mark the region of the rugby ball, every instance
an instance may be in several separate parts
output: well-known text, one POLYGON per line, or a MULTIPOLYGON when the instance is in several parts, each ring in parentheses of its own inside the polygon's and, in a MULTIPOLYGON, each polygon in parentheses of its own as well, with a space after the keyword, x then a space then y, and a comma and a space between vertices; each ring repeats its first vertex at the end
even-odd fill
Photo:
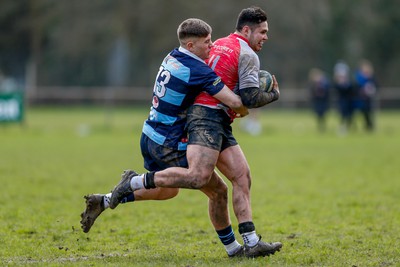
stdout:
POLYGON ((264 91, 269 92, 272 90, 273 86, 273 80, 272 76, 268 71, 264 70, 260 70, 259 73, 259 86, 260 90, 264 91))

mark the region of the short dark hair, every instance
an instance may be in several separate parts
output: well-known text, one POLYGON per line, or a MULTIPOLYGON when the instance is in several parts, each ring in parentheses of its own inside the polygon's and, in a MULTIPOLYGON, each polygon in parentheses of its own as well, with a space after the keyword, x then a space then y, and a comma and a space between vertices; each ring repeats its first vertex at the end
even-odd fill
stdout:
POLYGON ((259 24, 263 22, 267 21, 267 17, 266 12, 259 7, 253 6, 252 7, 246 8, 241 11, 239 15, 237 21, 236 28, 237 32, 242 30, 244 26, 248 26, 252 29, 259 24))
POLYGON ((211 26, 204 21, 200 19, 194 18, 189 18, 182 22, 179 26, 177 30, 177 33, 179 41, 181 42, 188 38, 193 37, 206 37, 213 32, 211 26))

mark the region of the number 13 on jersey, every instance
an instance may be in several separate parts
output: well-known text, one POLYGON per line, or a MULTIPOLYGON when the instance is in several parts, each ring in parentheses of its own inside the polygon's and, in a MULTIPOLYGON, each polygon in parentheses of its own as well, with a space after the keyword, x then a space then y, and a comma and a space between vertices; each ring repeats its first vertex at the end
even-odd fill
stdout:
POLYGON ((166 86, 168 83, 171 77, 171 75, 169 71, 164 69, 162 66, 161 66, 157 75, 157 76, 154 88, 154 93, 160 98, 162 98, 166 93, 166 86))

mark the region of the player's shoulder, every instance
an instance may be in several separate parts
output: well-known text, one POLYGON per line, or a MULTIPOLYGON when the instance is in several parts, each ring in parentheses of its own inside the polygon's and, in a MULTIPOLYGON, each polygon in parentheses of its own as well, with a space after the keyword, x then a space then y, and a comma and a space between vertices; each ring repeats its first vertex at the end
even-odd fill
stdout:
POLYGON ((260 66, 260 62, 259 57, 255 51, 250 47, 246 44, 242 45, 240 51, 239 60, 242 64, 247 65, 253 66, 254 65, 259 67, 260 66))
POLYGON ((190 73, 199 73, 206 72, 210 71, 210 67, 203 61, 199 59, 197 59, 191 56, 186 54, 179 51, 177 51, 173 54, 171 54, 179 64, 183 66, 188 70, 190 70, 190 73))
POLYGON ((215 41, 214 41, 213 45, 216 46, 237 46, 239 44, 239 40, 237 38, 234 34, 231 34, 225 37, 220 38, 215 41))
POLYGON ((245 40, 239 39, 239 42, 241 50, 241 54, 243 54, 245 56, 258 57, 257 53, 255 52, 245 40))
POLYGON ((191 76, 192 80, 200 80, 198 79, 205 80, 203 79, 208 80, 217 77, 217 76, 210 66, 209 66, 205 63, 201 63, 203 64, 198 64, 195 66, 193 66, 189 69, 191 69, 191 76))
POLYGON ((172 57, 173 56, 183 64, 184 64, 188 67, 192 67, 196 68, 198 67, 200 68, 207 64, 202 60, 194 55, 191 55, 187 53, 180 51, 177 48, 170 53, 172 57))
POLYGON ((206 62, 200 59, 186 53, 182 52, 177 49, 175 49, 171 55, 175 57, 179 62, 181 64, 186 68, 189 73, 190 71, 190 80, 207 79, 213 79, 216 74, 206 62))

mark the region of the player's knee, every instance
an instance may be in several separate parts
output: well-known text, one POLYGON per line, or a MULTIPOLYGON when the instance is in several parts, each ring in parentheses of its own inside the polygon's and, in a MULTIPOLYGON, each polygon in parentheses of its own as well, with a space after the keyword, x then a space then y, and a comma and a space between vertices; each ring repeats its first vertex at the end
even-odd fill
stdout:
POLYGON ((245 170, 234 178, 233 181, 241 187, 244 188, 249 188, 250 190, 251 184, 251 180, 250 169, 246 169, 248 170, 245 170))
POLYGON ((199 177, 194 177, 191 182, 191 188, 194 189, 200 189, 204 187, 207 183, 207 180, 202 178, 203 177, 197 176, 199 177))
POLYGON ((244 177, 245 184, 249 190, 251 187, 251 179, 250 172, 248 176, 247 174, 245 178, 244 177))
POLYGON ((196 170, 191 170, 190 173, 191 184, 190 184, 192 189, 200 189, 207 185, 210 180, 211 174, 208 173, 204 171, 196 170))

